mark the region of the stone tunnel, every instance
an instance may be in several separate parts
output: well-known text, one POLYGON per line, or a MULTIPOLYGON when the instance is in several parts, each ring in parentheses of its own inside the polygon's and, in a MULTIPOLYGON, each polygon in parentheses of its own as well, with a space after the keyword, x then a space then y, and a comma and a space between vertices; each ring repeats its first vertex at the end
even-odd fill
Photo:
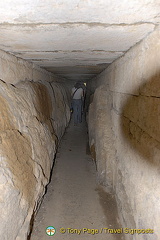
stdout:
MULTIPOLYGON (((160 90, 160 2, 156 0, 145 0, 117 1, 101 0, 97 1, 87 0, 46 0, 7 0, 0 2, 0 95, 0 210, 1 214, 0 225, 0 239, 7 240, 24 240, 53 239, 93 239, 160 240, 160 234, 160 90), (83 217, 84 224, 73 226, 79 215, 74 215, 72 225, 54 226, 68 228, 68 233, 55 236, 39 235, 34 231, 35 221, 38 225, 42 220, 37 217, 47 193, 49 186, 53 184, 53 193, 57 181, 65 182, 64 176, 69 169, 66 162, 70 155, 64 154, 64 168, 61 175, 53 172, 59 161, 58 155, 62 145, 67 148, 74 148, 75 140, 72 139, 72 146, 67 145, 68 140, 63 144, 67 130, 73 134, 80 134, 80 127, 72 126, 72 115, 70 111, 71 97, 71 90, 77 80, 86 84, 85 111, 83 122, 87 141, 79 135, 75 135, 77 140, 83 142, 88 141, 88 146, 90 153, 87 158, 94 174, 96 185, 103 190, 103 199, 105 203, 109 197, 111 205, 105 207, 107 212, 115 200, 114 208, 117 212, 115 225, 108 220, 108 224, 100 223, 102 218, 100 206, 94 205, 94 200, 86 192, 68 193, 72 196, 80 194, 85 206, 85 201, 89 201, 87 206, 93 205, 95 214, 90 225, 86 225, 87 213, 83 217), (76 228, 83 228, 84 234, 79 236, 76 228), (93 236, 89 235, 89 228, 98 232, 93 236), (99 232, 103 230, 107 231, 107 236, 99 232), (52 174, 56 180, 51 181, 52 174)), ((89 176, 90 168, 85 174, 81 172, 78 157, 75 149, 75 168, 70 170, 76 171, 75 177, 77 186, 81 181, 84 186, 90 183, 90 178, 83 179, 84 175, 89 176)), ((55 201, 59 202, 61 197, 54 197, 49 207, 56 209, 55 201)), ((65 209, 73 201, 64 194, 63 200, 66 204, 65 209)), ((50 227, 55 224, 50 217, 50 227)), ((58 210, 54 214, 60 216, 58 210)))

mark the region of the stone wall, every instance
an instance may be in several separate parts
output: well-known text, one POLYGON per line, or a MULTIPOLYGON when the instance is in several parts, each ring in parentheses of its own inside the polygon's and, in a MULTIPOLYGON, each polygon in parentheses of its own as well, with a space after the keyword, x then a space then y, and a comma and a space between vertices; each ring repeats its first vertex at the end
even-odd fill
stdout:
POLYGON ((45 191, 45 186, 48 184, 58 142, 62 136, 70 118, 69 101, 67 86, 65 89, 65 84, 57 83, 61 80, 43 70, 23 60, 3 52, 0 52, 0 104, 0 189, 1 193, 0 200, 0 209, 1 213, 0 226, 0 233, 1 239, 8 240, 26 240, 30 230, 30 224, 45 191))
POLYGON ((100 183, 106 186, 107 190, 111 189, 115 192, 116 196, 121 220, 124 227, 146 229, 154 229, 154 234, 145 234, 137 235, 125 234, 126 240, 136 240, 143 239, 148 240, 152 239, 156 240, 160 239, 160 234, 159 230, 160 222, 160 149, 160 53, 160 29, 158 28, 141 42, 128 51, 125 55, 114 62, 103 72, 89 84, 90 91, 95 94, 89 110, 89 124, 90 144, 91 150, 96 158, 97 169, 100 183))

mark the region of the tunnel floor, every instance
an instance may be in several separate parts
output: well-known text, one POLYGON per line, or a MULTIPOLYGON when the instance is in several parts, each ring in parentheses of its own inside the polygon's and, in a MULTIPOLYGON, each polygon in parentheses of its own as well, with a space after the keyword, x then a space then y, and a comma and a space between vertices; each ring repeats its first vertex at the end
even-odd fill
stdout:
POLYGON ((84 239, 89 240, 93 239, 108 240, 123 240, 124 238, 122 234, 118 234, 108 233, 107 229, 120 229, 114 196, 105 192, 98 184, 96 180, 96 168, 91 156, 86 153, 87 139, 87 130, 85 122, 82 123, 78 126, 73 126, 72 119, 61 142, 58 153, 56 158, 51 181, 48 187, 47 192, 44 198, 35 220, 31 237, 31 240, 46 240, 53 239, 57 240, 84 239), (52 236, 48 236, 46 233, 46 229, 48 226, 52 226, 56 229, 56 233, 52 236), (66 233, 60 233, 60 231, 64 232, 66 233))

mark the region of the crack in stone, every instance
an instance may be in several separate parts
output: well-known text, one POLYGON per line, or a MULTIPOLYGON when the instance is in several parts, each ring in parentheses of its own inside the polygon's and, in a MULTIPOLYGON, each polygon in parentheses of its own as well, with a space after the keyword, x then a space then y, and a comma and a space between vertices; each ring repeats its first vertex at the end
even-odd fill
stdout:
POLYGON ((53 22, 47 23, 38 22, 36 23, 14 23, 4 22, 0 23, 0 26, 5 26, 3 27, 12 26, 16 26, 29 27, 46 26, 50 25, 64 27, 69 27, 75 25, 83 25, 91 27, 113 27, 111 26, 119 27, 123 27, 134 26, 148 24, 148 25, 152 25, 156 26, 157 24, 152 22, 144 21, 145 22, 141 21, 140 22, 126 23, 110 23, 92 22, 74 22, 56 23, 51 23, 53 22))
MULTIPOLYGON (((109 51, 105 50, 98 50, 94 49, 96 50, 85 50, 87 51, 83 50, 85 51, 81 50, 74 50, 70 51, 56 50, 52 51, 54 50, 42 51, 38 50, 32 51, 21 51, 20 55, 21 54, 26 53, 86 53, 95 52, 93 53, 97 52, 112 53, 125 53, 125 51, 117 51, 107 50, 109 51)), ((14 54, 18 54, 17 52, 13 52, 14 54)))
POLYGON ((145 95, 142 94, 138 95, 142 97, 153 98, 159 98, 160 100, 160 96, 149 95, 145 95))

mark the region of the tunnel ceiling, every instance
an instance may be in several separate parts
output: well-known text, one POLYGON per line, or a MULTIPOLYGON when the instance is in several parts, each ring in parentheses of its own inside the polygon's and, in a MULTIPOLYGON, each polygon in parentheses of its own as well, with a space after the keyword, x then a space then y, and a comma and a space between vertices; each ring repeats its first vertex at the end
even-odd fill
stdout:
POLYGON ((158 0, 104 0, 25 0, 0 0, 0 49, 4 50, 24 59, 31 61, 48 70, 68 79, 75 80, 87 80, 93 77, 100 72, 116 59, 123 55, 129 49, 144 38, 155 29, 156 25, 160 24, 160 1, 158 0))

